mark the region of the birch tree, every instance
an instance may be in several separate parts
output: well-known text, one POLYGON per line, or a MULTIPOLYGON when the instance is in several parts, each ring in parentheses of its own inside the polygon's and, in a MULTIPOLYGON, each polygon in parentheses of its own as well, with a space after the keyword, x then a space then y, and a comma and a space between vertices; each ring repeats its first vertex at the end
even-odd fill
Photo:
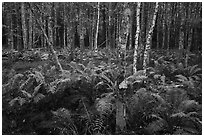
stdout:
POLYGON ((136 28, 135 43, 134 54, 133 69, 133 73, 136 73, 137 71, 137 59, 138 53, 137 52, 139 44, 139 40, 140 28, 140 9, 141 3, 139 2, 137 3, 136 18, 136 28))
POLYGON ((99 28, 100 14, 100 2, 98 2, 97 9, 98 7, 97 20, 96 30, 95 39, 94 49, 96 52, 98 48, 97 45, 98 34, 99 28))
POLYGON ((143 67, 143 68, 145 71, 146 72, 147 65, 149 61, 149 52, 151 48, 151 44, 152 34, 154 29, 157 13, 159 4, 158 3, 157 1, 155 7, 154 11, 151 25, 146 39, 146 46, 144 52, 143 67))
MULTIPOLYGON (((127 125, 126 124, 126 118, 125 120, 126 114, 126 108, 124 103, 119 99, 119 95, 118 94, 116 101, 116 133, 121 132, 119 131, 124 131, 127 125)), ((128 36, 130 29, 129 31, 130 27, 130 19, 131 11, 127 4, 125 4, 123 5, 124 9, 122 20, 123 29, 121 37, 121 45, 125 46, 123 50, 125 50, 124 57, 126 56, 126 48, 128 47, 125 47, 129 45, 127 44, 128 40, 128 36)), ((125 71, 124 76, 125 78, 126 73, 125 71)), ((125 92, 123 96, 125 97, 125 92)))

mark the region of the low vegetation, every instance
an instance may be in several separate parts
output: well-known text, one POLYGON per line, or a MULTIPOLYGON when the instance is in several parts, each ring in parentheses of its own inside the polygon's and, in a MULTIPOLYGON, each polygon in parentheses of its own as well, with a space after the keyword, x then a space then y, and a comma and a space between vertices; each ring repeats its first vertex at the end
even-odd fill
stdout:
POLYGON ((74 59, 70 61, 70 55, 68 50, 58 51, 57 54, 64 72, 59 72, 53 63, 52 59, 47 52, 39 50, 26 51, 22 53, 13 51, 3 52, 2 93, 2 110, 3 134, 10 134, 55 135, 98 135, 102 134, 109 135, 120 134, 159 135, 198 135, 202 134, 202 90, 201 55, 197 54, 190 54, 189 58, 189 66, 185 67, 185 57, 177 58, 177 51, 171 51, 167 53, 164 51, 156 51, 152 50, 150 56, 151 59, 146 73, 138 66, 138 71, 133 75, 132 65, 133 53, 128 51, 126 56, 117 51, 108 52, 105 50, 98 50, 98 52, 93 52, 89 50, 81 52, 78 48, 74 52, 74 59), (126 125, 120 125, 124 130, 117 130, 116 121, 121 124, 124 124, 116 112, 119 102, 124 102, 126 110, 125 119, 126 125))

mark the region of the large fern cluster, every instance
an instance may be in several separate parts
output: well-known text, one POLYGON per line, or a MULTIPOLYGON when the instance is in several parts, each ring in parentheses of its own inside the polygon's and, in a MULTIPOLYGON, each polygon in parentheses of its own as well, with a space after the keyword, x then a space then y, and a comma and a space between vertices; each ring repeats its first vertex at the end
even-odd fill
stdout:
POLYGON ((183 64, 173 60, 173 55, 161 57, 162 53, 155 58, 153 65, 146 70, 148 71, 140 70, 134 75, 132 69, 132 51, 128 52, 125 58, 123 53, 115 52, 111 53, 106 50, 95 52, 85 50, 83 53, 79 51, 74 51, 75 60, 70 61, 68 56, 66 55, 69 49, 65 52, 60 52, 58 56, 64 70, 61 74, 50 60, 44 64, 24 72, 11 71, 11 72, 4 71, 4 74, 10 74, 4 80, 2 93, 3 97, 3 134, 60 134, 65 135, 70 134, 74 135, 79 134, 91 134, 120 134, 117 130, 118 123, 122 128, 121 134, 201 134, 202 117, 201 108, 201 69, 197 66, 190 66, 185 68, 183 64))

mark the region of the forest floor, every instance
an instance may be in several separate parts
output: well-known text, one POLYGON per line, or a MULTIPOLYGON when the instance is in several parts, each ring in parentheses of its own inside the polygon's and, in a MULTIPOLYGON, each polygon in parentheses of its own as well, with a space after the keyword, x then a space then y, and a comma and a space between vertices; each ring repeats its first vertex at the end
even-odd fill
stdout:
POLYGON ((178 50, 173 50, 168 53, 166 51, 158 50, 151 51, 149 65, 145 74, 139 57, 138 62, 138 72, 133 75, 132 65, 133 59, 133 52, 128 50, 126 55, 114 51, 100 50, 96 53, 89 50, 81 51, 77 48, 74 52, 74 60, 70 60, 70 52, 66 50, 57 52, 58 57, 64 71, 60 73, 57 69, 54 62, 47 52, 39 50, 33 50, 21 52, 3 52, 2 59, 2 123, 2 133, 8 135, 15 134, 47 135, 50 134, 60 135, 73 134, 85 135, 100 134, 108 135, 121 134, 138 134, 142 135, 153 134, 186 134, 193 135, 202 134, 202 58, 201 54, 193 53, 189 54, 188 66, 185 66, 185 56, 179 56, 178 50), (122 127, 122 125, 116 125, 116 121, 121 118, 116 116, 116 104, 119 99, 126 107, 126 127, 122 130, 118 130, 117 126, 122 127))

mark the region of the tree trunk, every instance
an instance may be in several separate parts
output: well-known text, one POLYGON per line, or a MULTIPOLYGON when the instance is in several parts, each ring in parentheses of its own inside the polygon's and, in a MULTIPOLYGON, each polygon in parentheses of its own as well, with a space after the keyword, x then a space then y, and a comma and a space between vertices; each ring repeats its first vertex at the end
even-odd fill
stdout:
POLYGON ((165 49, 165 42, 166 38, 165 40, 166 36, 166 6, 164 5, 166 5, 164 2, 162 6, 163 13, 162 17, 163 15, 162 28, 163 26, 162 30, 163 34, 162 32, 162 49, 165 49))
POLYGON ((54 23, 53 29, 54 33, 53 34, 53 43, 54 45, 59 47, 59 48, 63 47, 63 43, 57 43, 57 28, 58 30, 57 26, 57 22, 58 24, 57 19, 57 5, 58 3, 57 2, 53 2, 53 15, 54 21, 53 25, 54 23))
POLYGON ((171 12, 172 12, 171 9, 171 3, 167 3, 166 8, 166 18, 167 22, 166 20, 167 24, 167 51, 169 54, 170 44, 170 35, 171 21, 172 18, 171 15, 172 17, 171 12))
POLYGON ((13 20, 12 15, 10 12, 8 15, 8 19, 7 20, 9 28, 8 31, 9 35, 8 36, 8 44, 12 51, 13 49, 14 51, 14 44, 13 31, 14 33, 13 26, 13 20))
POLYGON ((21 5, 21 16, 22 26, 23 34, 22 32, 23 36, 23 49, 27 49, 27 43, 28 45, 27 40, 27 31, 26 22, 25 11, 24 2, 22 2, 21 5))
POLYGON ((53 27, 52 14, 52 10, 50 10, 54 8, 53 7, 51 3, 50 4, 48 7, 49 9, 48 24, 48 34, 50 42, 51 44, 52 42, 52 46, 54 44, 53 41, 53 27))
MULTIPOLYGON (((139 44, 140 46, 138 48, 138 52, 140 60, 140 62, 144 61, 142 59, 144 54, 143 53, 145 43, 146 31, 146 23, 147 25, 146 21, 147 11, 146 4, 148 3, 142 2, 141 5, 141 22, 140 26, 141 24, 141 29, 139 39, 139 44)), ((142 66, 142 63, 141 64, 142 66)))
MULTIPOLYGON (((51 52, 54 58, 54 60, 59 71, 62 72, 63 72, 62 66, 61 65, 58 59, 58 57, 54 49, 53 44, 49 38, 48 37, 45 30, 44 29, 42 25, 42 22, 39 21, 37 17, 35 17, 37 22, 40 27, 40 28, 44 35, 49 46, 51 52)), ((30 4, 29 5, 29 6, 33 14, 35 15, 35 13, 32 8, 30 4)), ((50 25, 49 26, 50 28, 50 25)))
MULTIPOLYGON (((187 49, 185 61, 185 67, 188 67, 188 63, 189 55, 191 47, 193 35, 193 31, 192 26, 190 22, 187 23, 188 28, 187 26, 188 30, 187 28, 188 32, 187 45, 187 49)), ((188 19, 192 18, 196 18, 196 15, 194 10, 193 12, 194 7, 193 6, 189 4, 190 8, 189 6, 187 10, 188 14, 188 19)))
POLYGON ((135 42, 134 55, 133 59, 134 57, 133 66, 133 73, 135 74, 137 71, 137 59, 138 53, 137 52, 139 44, 139 40, 140 26, 140 8, 141 4, 139 1, 137 4, 136 19, 137 17, 136 22, 136 29, 135 42))
POLYGON ((63 7, 63 20, 64 24, 63 33, 63 46, 65 49, 66 45, 66 26, 67 28, 66 23, 66 10, 65 5, 66 5, 64 2, 63 7))
MULTIPOLYGON (((124 53, 124 59, 126 56, 126 48, 127 48, 126 46, 128 46, 127 41, 128 43, 128 38, 130 26, 130 18, 131 12, 130 7, 129 9, 125 3, 124 5, 123 5, 125 9, 123 14, 122 23, 123 21, 122 26, 123 24, 121 39, 122 40, 121 43, 122 46, 124 46, 126 47, 123 47, 124 53)), ((125 130, 126 126, 126 118, 125 120, 126 112, 126 108, 124 104, 124 103, 119 100, 119 95, 117 96, 116 105, 116 134, 117 134, 121 131, 123 132, 125 130)), ((124 78, 126 73, 126 71, 124 74, 124 78)))
POLYGON ((146 41, 146 45, 144 53, 143 68, 145 71, 146 72, 147 65, 149 62, 149 52, 151 48, 151 44, 152 34, 154 29, 157 13, 159 4, 158 6, 158 2, 156 2, 156 4, 152 20, 152 23, 148 33, 146 41))
POLYGON ((98 13, 97 22, 96 28, 95 41, 95 42, 94 46, 95 44, 94 49, 96 52, 98 48, 97 45, 98 34, 99 26, 100 12, 100 2, 98 2, 98 7, 97 5, 98 9, 98 13))
POLYGON ((94 28, 95 24, 94 26, 95 23, 94 18, 95 14, 95 10, 92 15, 92 20, 91 29, 90 42, 91 49, 94 50, 94 28))
POLYGON ((180 6, 180 16, 181 20, 180 23, 179 38, 179 50, 183 50, 184 48, 184 23, 185 17, 183 3, 180 3, 179 8, 180 6))
POLYGON ((125 118, 126 108, 124 104, 118 99, 116 101, 116 134, 120 134, 120 132, 124 131, 126 127, 126 122, 125 118))
POLYGON ((22 17, 20 17, 20 13, 18 12, 20 8, 19 4, 21 3, 15 3, 16 18, 16 46, 18 51, 22 50, 22 43, 21 36, 22 38, 21 31, 21 27, 23 27, 19 24, 21 24, 21 20, 18 20, 22 17))
MULTIPOLYGON (((32 24, 33 26, 33 17, 32 12, 33 11, 29 10, 29 43, 28 41, 29 45, 28 43, 28 49, 31 49, 32 47, 32 42, 33 44, 32 38, 33 28, 32 24)), ((31 5, 32 7, 32 3, 30 3, 31 5)))

